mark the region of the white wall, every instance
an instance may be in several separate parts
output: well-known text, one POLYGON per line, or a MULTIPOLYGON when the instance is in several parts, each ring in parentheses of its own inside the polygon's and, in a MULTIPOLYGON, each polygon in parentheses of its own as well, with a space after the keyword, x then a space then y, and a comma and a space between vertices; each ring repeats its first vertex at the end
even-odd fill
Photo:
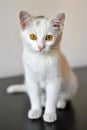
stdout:
POLYGON ((52 15, 56 14, 58 12, 65 12, 66 16, 66 18, 64 32, 63 38, 61 44, 61 48, 65 54, 69 62, 72 67, 86 66, 87 64, 87 39, 87 0, 42 0, 16 0, 0 0, 0 77, 4 77, 9 76, 19 75, 23 73, 22 58, 21 59, 22 51, 22 46, 19 33, 19 26, 18 15, 20 10, 26 10, 32 14, 35 15, 41 15, 41 14, 45 15, 49 17, 52 15))

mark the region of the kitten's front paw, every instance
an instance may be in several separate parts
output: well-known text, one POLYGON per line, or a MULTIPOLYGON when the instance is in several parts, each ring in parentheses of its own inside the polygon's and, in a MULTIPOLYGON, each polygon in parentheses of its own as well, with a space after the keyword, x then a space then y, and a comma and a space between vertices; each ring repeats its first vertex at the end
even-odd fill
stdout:
POLYGON ((50 122, 55 122, 57 120, 57 116, 56 113, 48 113, 44 114, 43 118, 45 122, 52 123, 50 122))
POLYGON ((28 113, 28 118, 31 119, 37 119, 41 117, 42 111, 43 110, 30 110, 28 113))

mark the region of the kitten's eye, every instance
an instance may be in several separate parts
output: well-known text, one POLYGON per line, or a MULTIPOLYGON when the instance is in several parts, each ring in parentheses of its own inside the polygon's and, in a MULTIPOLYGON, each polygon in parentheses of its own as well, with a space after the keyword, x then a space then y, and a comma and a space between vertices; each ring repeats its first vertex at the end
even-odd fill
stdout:
POLYGON ((53 37, 52 35, 47 35, 45 39, 45 40, 50 41, 54 38, 53 37))
POLYGON ((37 38, 36 34, 30 34, 30 38, 33 40, 37 40, 37 38))

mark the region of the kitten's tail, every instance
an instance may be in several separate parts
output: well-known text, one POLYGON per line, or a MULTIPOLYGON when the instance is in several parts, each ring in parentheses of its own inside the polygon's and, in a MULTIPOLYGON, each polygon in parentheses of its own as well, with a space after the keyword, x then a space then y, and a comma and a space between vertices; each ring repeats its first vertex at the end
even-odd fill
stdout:
POLYGON ((12 85, 8 87, 6 91, 8 91, 6 92, 10 94, 13 93, 26 92, 25 85, 23 84, 15 84, 17 85, 12 85))

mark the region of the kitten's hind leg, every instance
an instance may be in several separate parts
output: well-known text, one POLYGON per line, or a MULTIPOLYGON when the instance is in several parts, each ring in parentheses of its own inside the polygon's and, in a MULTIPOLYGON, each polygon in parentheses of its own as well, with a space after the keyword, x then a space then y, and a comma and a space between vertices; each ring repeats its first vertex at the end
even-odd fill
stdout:
POLYGON ((26 92, 25 85, 23 84, 15 84, 17 85, 12 85, 8 87, 6 91, 8 91, 6 92, 10 94, 13 93, 26 92))
POLYGON ((67 101, 64 99, 59 99, 57 102, 57 109, 62 109, 66 108, 67 101))
POLYGON ((41 106, 44 107, 45 107, 46 98, 46 94, 43 90, 41 93, 41 106))

